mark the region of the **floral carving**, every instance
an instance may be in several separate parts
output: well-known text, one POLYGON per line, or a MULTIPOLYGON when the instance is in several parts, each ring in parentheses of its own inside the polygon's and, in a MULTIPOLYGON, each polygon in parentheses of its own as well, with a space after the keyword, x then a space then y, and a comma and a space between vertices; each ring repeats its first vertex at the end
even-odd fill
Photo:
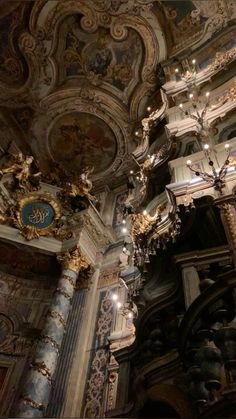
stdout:
POLYGON ((218 70, 225 69, 228 63, 235 59, 236 55, 236 47, 234 47, 229 50, 225 52, 217 52, 214 59, 212 63, 208 66, 206 71, 213 71, 218 70))
POLYGON ((236 100, 236 81, 232 87, 228 89, 226 93, 219 97, 216 103, 210 106, 209 111, 212 111, 222 106, 226 103, 230 101, 232 101, 232 102, 236 100))
POLYGON ((103 413, 102 410, 104 386, 105 382, 106 374, 106 370, 109 360, 109 353, 108 348, 105 347, 106 340, 110 333, 111 329, 113 314, 113 305, 111 299, 111 295, 110 291, 106 291, 101 303, 97 325, 96 336, 97 348, 98 348, 95 352, 90 371, 90 377, 88 381, 86 394, 87 394, 84 411, 84 417, 101 417, 103 413))
POLYGON ((65 252, 60 254, 57 256, 58 260, 62 265, 64 269, 69 269, 78 272, 82 269, 84 269, 88 268, 89 264, 88 262, 82 254, 79 248, 78 247, 76 248, 65 252))

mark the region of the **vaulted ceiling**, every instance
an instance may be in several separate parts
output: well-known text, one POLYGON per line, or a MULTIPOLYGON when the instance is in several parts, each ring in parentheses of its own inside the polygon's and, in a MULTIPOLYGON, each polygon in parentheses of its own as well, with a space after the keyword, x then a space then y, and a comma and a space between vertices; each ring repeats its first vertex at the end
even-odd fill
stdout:
MULTIPOLYGON (((35 156, 43 173, 50 173, 54 167, 77 173, 85 165, 94 166, 93 181, 109 183, 116 177, 127 171, 132 153, 138 158, 142 158, 148 150, 148 144, 142 136, 134 134, 141 126, 141 121, 147 114, 147 106, 158 108, 162 104, 160 91, 161 75, 159 63, 174 55, 194 43, 201 43, 211 35, 212 26, 219 24, 219 18, 226 19, 221 12, 219 0, 206 1, 96 0, 74 0, 60 1, 56 0, 16 1, 0 0, 0 146, 4 151, 8 146, 13 153, 16 148, 35 156)), ((227 19, 233 19, 235 12, 232 2, 227 1, 229 15, 227 19)))

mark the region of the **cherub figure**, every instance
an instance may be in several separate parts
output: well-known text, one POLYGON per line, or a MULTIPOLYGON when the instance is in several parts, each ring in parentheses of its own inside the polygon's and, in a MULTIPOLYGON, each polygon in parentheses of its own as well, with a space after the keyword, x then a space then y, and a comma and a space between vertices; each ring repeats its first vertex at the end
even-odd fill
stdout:
POLYGON ((2 176, 9 173, 13 175, 16 186, 17 187, 22 189, 33 190, 37 189, 39 185, 41 172, 33 173, 32 167, 34 160, 33 156, 24 156, 21 152, 14 156, 13 157, 13 161, 11 165, 7 167, 0 170, 0 176, 2 176))

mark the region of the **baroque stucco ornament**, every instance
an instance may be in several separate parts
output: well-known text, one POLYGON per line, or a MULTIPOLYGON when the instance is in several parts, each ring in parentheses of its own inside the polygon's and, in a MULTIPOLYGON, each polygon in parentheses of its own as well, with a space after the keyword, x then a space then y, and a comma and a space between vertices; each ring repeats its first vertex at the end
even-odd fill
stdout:
POLYGON ((20 231, 23 236, 28 240, 42 236, 48 235, 52 230, 55 225, 56 220, 60 219, 61 212, 60 208, 56 201, 48 194, 41 195, 39 194, 34 194, 27 196, 23 197, 18 203, 15 212, 12 217, 13 222, 20 231))
POLYGON ((58 255, 57 257, 58 261, 62 264, 63 269, 67 269, 72 270, 76 272, 78 272, 82 269, 86 269, 89 267, 89 263, 85 257, 83 255, 79 247, 76 248, 65 252, 58 255))

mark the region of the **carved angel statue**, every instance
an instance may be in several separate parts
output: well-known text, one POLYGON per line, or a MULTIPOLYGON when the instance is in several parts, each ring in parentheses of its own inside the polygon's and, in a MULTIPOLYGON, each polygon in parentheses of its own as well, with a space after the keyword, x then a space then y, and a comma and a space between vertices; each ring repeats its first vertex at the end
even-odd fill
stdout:
POLYGON ((12 174, 17 187, 25 190, 33 190, 37 189, 39 185, 41 172, 33 173, 33 164, 34 160, 33 156, 24 156, 21 152, 16 155, 12 157, 12 163, 7 167, 3 168, 0 172, 1 178, 5 174, 12 174))
POLYGON ((91 180, 88 179, 89 175, 93 172, 94 168, 89 168, 91 167, 86 166, 79 176, 77 181, 73 183, 74 182, 67 182, 67 191, 69 195, 69 196, 74 197, 78 196, 87 197, 90 201, 94 202, 98 201, 96 199, 90 192, 92 189, 92 184, 91 180))

